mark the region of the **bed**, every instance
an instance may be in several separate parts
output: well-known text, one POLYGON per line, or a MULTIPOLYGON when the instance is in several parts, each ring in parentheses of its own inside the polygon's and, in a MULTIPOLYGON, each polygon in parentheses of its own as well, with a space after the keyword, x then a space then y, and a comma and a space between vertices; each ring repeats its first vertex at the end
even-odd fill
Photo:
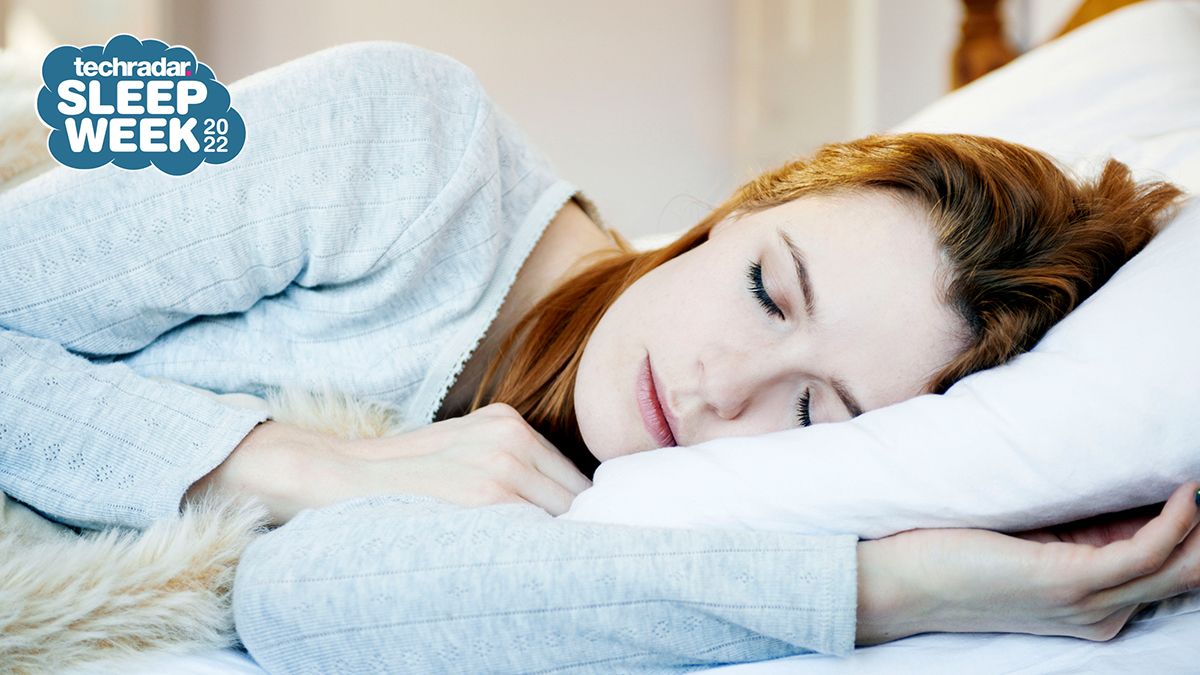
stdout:
MULTIPOLYGON (((1165 176, 1193 193, 1200 193, 1200 0, 1148 1, 1121 8, 1084 27, 1008 63, 1013 54, 993 49, 998 45, 997 28, 996 2, 964 2, 969 8, 955 62, 955 82, 964 86, 898 126, 894 130, 956 131, 1001 136, 1043 149, 1071 166, 1086 169, 1095 157, 1110 154, 1129 164, 1139 176, 1165 176)), ((1192 672, 1200 658, 1200 599, 1193 595, 1165 602, 1140 614, 1120 636, 1106 643, 1006 634, 927 634, 864 649, 845 659, 813 655, 715 668, 711 672, 751 675, 800 672, 807 673, 1057 673, 1192 672)), ((121 667, 129 675, 167 672, 204 675, 263 672, 242 651, 227 650, 184 656, 156 656, 121 667)), ((1076 25, 1105 7, 1111 9, 1129 2, 1086 3, 1072 20, 1076 25)), ((72 671, 77 674, 112 672, 101 667, 72 671)), ((651 247, 659 241, 649 237, 636 243, 651 247)))

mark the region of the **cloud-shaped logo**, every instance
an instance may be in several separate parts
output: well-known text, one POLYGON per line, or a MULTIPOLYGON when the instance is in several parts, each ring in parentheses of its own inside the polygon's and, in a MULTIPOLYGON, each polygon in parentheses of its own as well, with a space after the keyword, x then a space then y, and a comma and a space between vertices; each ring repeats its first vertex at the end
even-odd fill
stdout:
POLYGON ((246 133, 242 118, 232 106, 229 92, 207 65, 199 62, 189 48, 122 34, 112 37, 105 46, 59 46, 46 56, 42 69, 44 86, 39 93, 37 107, 42 121, 52 129, 47 146, 58 162, 77 169, 95 168, 111 163, 126 169, 144 169, 152 164, 167 174, 183 176, 204 162, 219 164, 233 159, 244 145, 246 133))

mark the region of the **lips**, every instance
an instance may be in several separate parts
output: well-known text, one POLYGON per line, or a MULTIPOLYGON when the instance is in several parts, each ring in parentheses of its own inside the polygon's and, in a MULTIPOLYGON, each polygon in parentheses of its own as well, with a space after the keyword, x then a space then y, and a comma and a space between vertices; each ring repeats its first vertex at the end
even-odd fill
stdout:
POLYGON ((659 447, 669 447, 677 445, 676 440, 661 402, 648 353, 639 372, 636 389, 638 406, 645 427, 659 447))

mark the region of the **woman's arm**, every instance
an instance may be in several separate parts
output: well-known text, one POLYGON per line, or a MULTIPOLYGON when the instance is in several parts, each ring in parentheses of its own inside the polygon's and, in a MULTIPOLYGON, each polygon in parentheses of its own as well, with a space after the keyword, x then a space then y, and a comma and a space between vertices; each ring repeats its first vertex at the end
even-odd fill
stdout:
POLYGON ((1179 488, 1161 513, 1129 539, 1102 546, 1036 542, 978 530, 916 530, 861 544, 852 536, 809 536, 742 530, 646 528, 555 520, 531 505, 508 505, 466 509, 424 496, 370 497, 300 514, 294 521, 251 544, 242 558, 233 592, 238 633, 251 653, 268 671, 394 671, 462 673, 517 672, 639 672, 692 669, 806 653, 847 654, 855 644, 873 644, 925 632, 1018 632, 1109 640, 1140 605, 1199 587, 1200 544, 1193 483, 1179 488))
POLYGON ((860 579, 859 644, 871 644, 925 632, 1014 632, 1105 640, 1113 638, 1141 606, 1200 588, 1200 503, 1199 482, 1180 485, 1155 517, 1145 515, 1124 519, 1117 528, 1077 522, 1063 526, 1058 537, 1046 537, 1042 531, 1011 536, 983 530, 951 529, 912 530, 879 540, 863 542, 859 547, 860 579))
POLYGON ((364 279, 406 251, 405 233, 430 212, 455 208, 439 199, 451 182, 462 192, 488 179, 486 161, 464 162, 467 155, 501 161, 496 148, 471 146, 493 112, 471 71, 446 57, 396 43, 366 43, 327 50, 255 75, 231 86, 233 102, 247 123, 247 141, 238 158, 221 165, 204 165, 185 177, 166 176, 154 169, 128 171, 111 166, 85 171, 59 168, 0 194, 0 420, 0 489, 53 517, 81 526, 121 525, 139 527, 176 511, 186 488, 218 465, 265 415, 220 404, 186 388, 149 382, 121 363, 96 364, 67 351, 98 358, 135 352, 171 329, 197 316, 240 312, 293 284, 316 288, 364 279))
POLYGON ((251 545, 241 561, 233 595, 238 633, 254 658, 270 672, 371 672, 506 673, 561 669, 565 672, 633 672, 774 658, 812 650, 843 655, 855 644, 856 538, 849 536, 811 537, 736 530, 672 530, 559 521, 530 505, 502 505, 467 509, 427 497, 395 496, 363 499, 304 513, 251 545))
POLYGON ((0 490, 54 518, 79 527, 125 526, 142 528, 155 519, 178 512, 181 496, 194 480, 222 461, 233 447, 265 417, 265 413, 226 405, 171 385, 142 378, 121 363, 97 364, 71 353, 52 340, 37 338, 12 330, 0 329, 0 490))

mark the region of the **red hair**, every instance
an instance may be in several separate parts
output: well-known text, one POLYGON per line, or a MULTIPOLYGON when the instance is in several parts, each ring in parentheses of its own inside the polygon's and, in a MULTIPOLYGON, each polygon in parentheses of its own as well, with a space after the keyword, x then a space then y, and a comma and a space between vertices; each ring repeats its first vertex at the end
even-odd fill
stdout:
POLYGON ((640 253, 618 236, 619 250, 600 259, 553 290, 524 315, 504 339, 476 391, 470 409, 498 401, 508 403, 590 477, 599 463, 584 446, 575 418, 573 391, 583 348, 602 315, 624 290, 653 268, 703 243, 713 225, 729 217, 765 210, 809 194, 883 189, 913 200, 929 216, 952 273, 945 300, 962 317, 970 332, 966 347, 927 382, 927 391, 940 394, 966 375, 1001 364, 1033 346, 1047 330, 1092 293, 1154 236, 1167 209, 1184 193, 1165 181, 1137 183, 1126 165, 1110 158, 1094 181, 1073 181, 1051 158, 1036 150, 999 139, 975 136, 911 133, 872 136, 856 141, 825 145, 810 158, 791 161, 748 182, 672 244, 640 253), (511 362, 500 373, 500 364, 511 350, 511 362))

